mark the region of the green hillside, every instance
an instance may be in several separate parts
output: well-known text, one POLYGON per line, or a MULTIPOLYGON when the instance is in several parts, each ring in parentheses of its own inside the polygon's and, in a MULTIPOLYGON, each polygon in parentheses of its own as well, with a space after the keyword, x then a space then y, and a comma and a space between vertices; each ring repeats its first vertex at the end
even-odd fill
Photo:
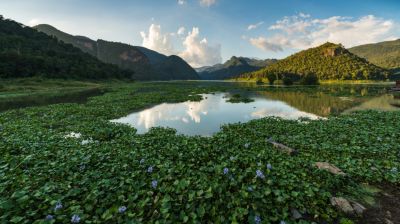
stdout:
POLYGON ((212 66, 205 67, 197 69, 198 72, 201 78, 207 80, 217 80, 228 79, 239 75, 248 72, 256 71, 260 69, 276 62, 278 60, 272 59, 260 60, 242 57, 233 56, 227 61, 223 64, 219 64, 212 66))
POLYGON ((63 78, 86 79, 128 78, 132 77, 134 72, 121 69, 113 65, 104 63, 92 56, 83 52, 69 44, 63 43, 54 38, 11 20, 5 19, 0 15, 0 78, 11 78, 34 77, 38 76, 48 78, 63 78))
POLYGON ((280 79, 289 78, 296 81, 305 77, 315 76, 320 80, 383 80, 387 78, 389 74, 388 71, 375 65, 370 63, 366 60, 351 53, 340 45, 330 43, 326 43, 318 47, 302 51, 279 61, 276 63, 255 72, 243 74, 241 77, 251 79, 273 77, 280 79))
POLYGON ((374 44, 370 44, 354 47, 349 49, 349 51, 361 57, 365 58, 372 63, 373 63, 384 68, 391 69, 395 69, 400 70, 400 38, 399 40, 382 42, 374 44))
POLYGON ((112 42, 104 40, 99 40, 95 41, 83 36, 74 36, 61 31, 47 24, 42 24, 34 27, 34 28, 49 35, 53 36, 67 43, 69 43, 94 56, 104 62, 116 65, 124 69, 128 69, 135 72, 134 78, 140 80, 158 80, 189 79, 199 79, 199 77, 195 70, 183 60, 177 56, 169 57, 149 49, 143 47, 133 46, 127 44, 116 42, 112 42))

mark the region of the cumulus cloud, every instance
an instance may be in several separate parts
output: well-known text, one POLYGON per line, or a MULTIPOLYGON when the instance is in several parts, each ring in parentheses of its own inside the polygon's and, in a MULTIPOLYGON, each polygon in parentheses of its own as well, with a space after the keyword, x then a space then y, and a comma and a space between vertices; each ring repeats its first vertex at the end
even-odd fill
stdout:
POLYGON ((346 48, 364 44, 382 41, 388 39, 393 39, 394 21, 388 20, 370 15, 364 16, 356 19, 349 17, 335 16, 322 19, 315 19, 307 14, 301 13, 295 16, 285 17, 272 25, 268 29, 272 34, 268 37, 249 38, 250 43, 256 47, 266 51, 282 51, 286 48, 300 49, 304 49, 317 46, 326 42, 342 43, 346 48))
POLYGON ((206 38, 201 39, 199 35, 199 28, 195 27, 189 32, 183 43, 184 48, 185 47, 184 51, 179 54, 182 58, 186 60, 188 63, 194 67, 199 67, 207 65, 213 65, 221 62, 222 60, 221 53, 221 49, 219 45, 215 46, 210 46, 206 38))
POLYGON ((35 18, 33 19, 32 19, 28 22, 30 26, 35 26, 39 24, 40 22, 40 20, 35 18))
POLYGON ((222 62, 221 49, 220 45, 213 46, 209 44, 208 39, 200 37, 200 32, 199 28, 195 27, 185 36, 186 29, 184 27, 180 27, 177 32, 177 33, 180 38, 177 38, 175 34, 163 34, 160 25, 151 24, 148 33, 142 31, 141 34, 143 40, 142 45, 147 48, 154 50, 167 55, 177 54, 181 57, 193 67, 199 67, 209 65, 213 65, 222 62), (172 42, 175 35, 175 40, 183 40, 182 44, 183 50, 179 52, 173 47, 172 42))
POLYGON ((178 35, 180 36, 185 34, 185 27, 180 27, 177 32, 178 35))
POLYGON ((144 32, 145 31, 140 32, 141 36, 143 40, 142 45, 147 48, 154 50, 167 55, 174 54, 175 52, 172 45, 170 38, 170 34, 163 34, 160 25, 151 24, 148 33, 144 32))
POLYGON ((184 0, 177 0, 178 4, 181 5, 185 4, 187 2, 184 0))
MULTIPOLYGON (((257 38, 250 38, 249 40, 252 45, 256 47, 265 51, 272 51, 274 52, 283 51, 283 49, 282 44, 276 42, 272 39, 268 39, 263 37, 259 37, 257 38)), ((287 39, 283 39, 281 40, 285 40, 287 39)))
POLYGON ((202 6, 209 7, 217 3, 215 2, 218 0, 200 0, 200 5, 202 6))
POLYGON ((259 22, 255 24, 250 24, 247 29, 250 30, 256 29, 257 28, 263 24, 265 23, 262 21, 260 22, 259 22))

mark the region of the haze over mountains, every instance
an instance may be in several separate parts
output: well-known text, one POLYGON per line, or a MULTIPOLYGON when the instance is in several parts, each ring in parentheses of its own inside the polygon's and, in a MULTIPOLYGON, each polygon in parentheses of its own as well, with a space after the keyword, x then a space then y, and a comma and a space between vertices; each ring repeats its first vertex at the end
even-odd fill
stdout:
POLYGON ((208 66, 195 69, 199 74, 202 79, 209 80, 214 80, 229 79, 244 73, 249 72, 256 71, 278 61, 275 59, 268 59, 262 60, 243 57, 239 57, 233 56, 227 61, 223 64, 217 64, 213 66, 208 66))
POLYGON ((37 30, 55 37, 64 42, 71 44, 79 49, 96 57, 103 62, 114 64, 124 69, 128 69, 134 71, 134 79, 141 80, 176 80, 199 79, 199 77, 195 70, 181 58, 177 56, 167 56, 143 47, 133 46, 126 44, 101 40, 95 41, 83 36, 74 36, 63 32, 47 24, 44 24, 33 27, 37 30))

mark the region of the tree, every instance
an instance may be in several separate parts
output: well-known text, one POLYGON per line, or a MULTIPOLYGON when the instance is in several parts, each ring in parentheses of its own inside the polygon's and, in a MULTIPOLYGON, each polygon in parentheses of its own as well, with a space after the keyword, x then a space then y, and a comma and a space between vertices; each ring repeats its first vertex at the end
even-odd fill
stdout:
POLYGON ((266 76, 268 80, 270 85, 273 85, 275 81, 276 79, 277 81, 277 77, 275 73, 272 73, 270 72, 266 74, 266 76))

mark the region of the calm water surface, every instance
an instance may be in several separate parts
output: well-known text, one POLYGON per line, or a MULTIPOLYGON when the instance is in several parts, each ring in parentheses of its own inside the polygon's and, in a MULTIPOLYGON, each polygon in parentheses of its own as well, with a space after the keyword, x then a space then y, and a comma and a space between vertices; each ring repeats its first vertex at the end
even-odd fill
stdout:
POLYGON ((311 91, 272 91, 250 92, 244 93, 254 100, 254 102, 248 103, 232 103, 226 102, 231 93, 203 94, 203 101, 197 102, 169 103, 164 103, 145 110, 133 113, 127 116, 111 121, 130 125, 136 128, 139 134, 146 133, 151 127, 168 127, 176 129, 178 133, 188 135, 195 135, 210 136, 220 130, 221 125, 229 123, 244 122, 255 119, 271 116, 280 117, 286 119, 297 119, 301 117, 316 119, 326 117, 332 114, 349 113, 358 110, 372 109, 385 110, 400 110, 395 105, 400 102, 400 99, 396 99, 393 95, 380 91, 357 87, 355 90, 349 89, 322 89, 318 88, 311 91), (371 91, 378 91, 372 95, 371 91), (365 97, 362 95, 370 95, 365 97))

